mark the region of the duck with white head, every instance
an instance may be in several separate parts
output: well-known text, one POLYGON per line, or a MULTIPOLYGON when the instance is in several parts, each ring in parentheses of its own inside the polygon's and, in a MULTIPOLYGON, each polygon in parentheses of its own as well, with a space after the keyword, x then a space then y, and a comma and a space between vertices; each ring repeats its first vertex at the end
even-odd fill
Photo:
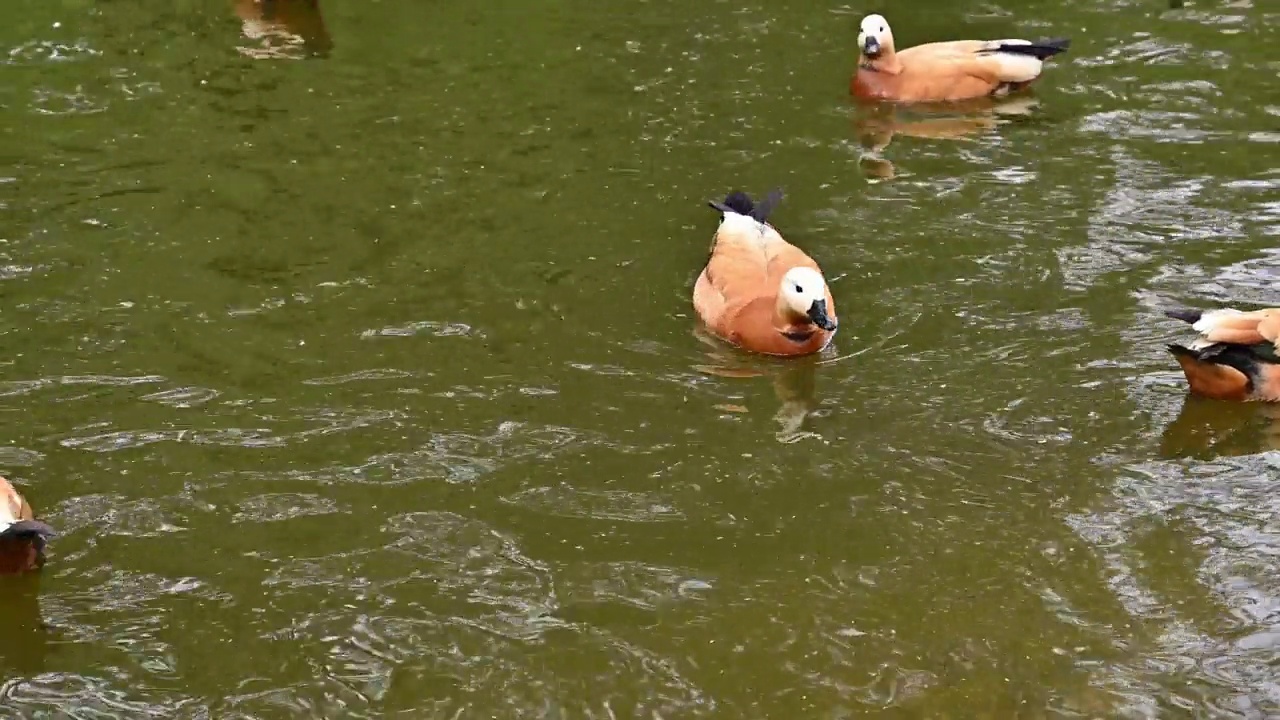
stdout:
POLYGON ((884 16, 872 13, 861 21, 857 38, 859 55, 857 69, 851 81, 850 90, 856 98, 903 103, 960 101, 984 97, 1000 97, 1026 88, 1040 76, 1044 60, 1065 51, 1070 45, 1069 39, 1061 38, 1033 41, 1021 39, 943 41, 927 43, 900 50, 896 48, 893 32, 884 16))
POLYGON ((828 346, 838 327, 834 301, 819 265, 803 251, 787 242, 767 220, 772 208, 781 200, 781 192, 776 190, 758 204, 740 190, 730 193, 723 202, 707 203, 722 214, 708 263, 695 284, 693 301, 697 313, 713 334, 748 351, 779 356, 809 355, 828 346))

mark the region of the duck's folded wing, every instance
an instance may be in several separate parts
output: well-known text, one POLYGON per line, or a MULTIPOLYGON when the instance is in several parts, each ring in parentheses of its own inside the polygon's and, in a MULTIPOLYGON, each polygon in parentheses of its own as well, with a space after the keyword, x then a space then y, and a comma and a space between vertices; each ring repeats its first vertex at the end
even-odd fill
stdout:
POLYGON ((1264 340, 1271 342, 1278 352, 1280 352, 1280 309, 1271 309, 1264 311, 1267 315, 1258 323, 1258 332, 1264 340))
POLYGON ((766 271, 767 279, 766 283, 772 291, 776 291, 784 275, 791 269, 797 267, 807 267, 821 273, 821 269, 817 263, 803 251, 797 247, 784 242, 769 246, 766 250, 766 271))
POLYGON ((1221 343, 1247 345, 1253 345, 1265 342, 1276 343, 1280 335, 1280 309, 1267 309, 1245 312, 1229 308, 1204 312, 1191 326, 1200 333, 1205 343, 1221 343))
POLYGON ((903 63, 918 62, 942 61, 971 56, 988 48, 989 43, 985 41, 969 40, 959 40, 957 41, 943 41, 920 44, 897 52, 898 57, 903 63))
POLYGON ((733 237, 720 237, 717 242, 704 272, 710 287, 722 297, 725 308, 740 307, 767 292, 767 258, 759 246, 736 241, 733 237))
POLYGON ((1031 41, 1020 39, 1005 39, 988 41, 971 40, 930 43, 912 48, 900 54, 903 64, 912 63, 922 66, 935 65, 943 72, 943 66, 949 66, 952 72, 973 77, 992 84, 1029 82, 1040 75, 1043 65, 1042 61, 1034 54, 1018 49, 1035 47, 1031 41))

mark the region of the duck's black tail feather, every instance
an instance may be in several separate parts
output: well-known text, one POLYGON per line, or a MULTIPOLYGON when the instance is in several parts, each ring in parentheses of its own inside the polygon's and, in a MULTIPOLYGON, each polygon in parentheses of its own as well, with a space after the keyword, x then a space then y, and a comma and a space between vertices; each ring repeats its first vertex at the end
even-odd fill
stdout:
POLYGON ((783 192, 779 187, 768 193, 764 199, 758 203, 753 202, 748 194, 739 190, 735 190, 729 193, 723 202, 709 201, 708 205, 722 213, 733 212, 751 217, 761 223, 766 222, 770 214, 783 197, 783 192))
POLYGON ((1040 40, 1029 44, 1022 44, 1004 43, 986 52, 1000 52, 1014 54, 1030 55, 1042 60, 1066 51, 1070 47, 1070 38, 1053 38, 1040 40))
POLYGON ((0 538, 13 537, 21 537, 38 536, 42 539, 52 537, 56 535, 55 531, 49 526, 42 522, 34 520, 21 520, 10 525, 2 532, 0 532, 0 538))
POLYGON ((1193 324, 1201 319, 1204 311, 1190 308, 1174 308, 1165 311, 1165 315, 1170 318, 1180 320, 1190 324, 1193 324))

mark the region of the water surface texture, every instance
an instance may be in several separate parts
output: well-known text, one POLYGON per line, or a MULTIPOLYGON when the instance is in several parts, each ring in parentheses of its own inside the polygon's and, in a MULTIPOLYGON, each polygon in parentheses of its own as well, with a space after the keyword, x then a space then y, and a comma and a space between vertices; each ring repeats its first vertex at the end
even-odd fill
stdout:
POLYGON ((9 0, 0 5, 0 418, 0 467, 61 532, 40 575, 0 580, 0 716, 110 718, 1268 718, 1280 710, 1280 409, 1189 400, 1165 342, 1189 339, 1188 328, 1161 315, 1172 304, 1280 304, 1280 5, 1260 0, 919 1, 865 5, 638 0, 281 2, 264 11, 247 0, 9 0), (789 363, 743 357, 699 336, 688 299, 717 220, 706 199, 778 185, 788 192, 773 221, 825 267, 843 324, 829 353, 789 363), (858 19, 885 11, 902 45, 947 38, 1070 35, 1075 42, 1020 103, 938 111, 858 112, 847 96, 858 19))

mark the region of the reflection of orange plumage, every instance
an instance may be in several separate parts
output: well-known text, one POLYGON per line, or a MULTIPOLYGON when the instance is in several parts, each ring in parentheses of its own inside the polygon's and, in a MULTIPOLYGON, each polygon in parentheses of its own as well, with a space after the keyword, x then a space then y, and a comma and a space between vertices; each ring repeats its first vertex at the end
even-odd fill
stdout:
POLYGON ((962 140, 993 129, 1008 121, 1007 117, 1029 115, 1037 104, 1034 98, 1024 97, 1002 99, 984 98, 945 104, 935 103, 915 105, 909 113, 904 113, 898 106, 883 104, 870 105, 861 109, 855 118, 855 129, 860 143, 868 152, 860 158, 861 165, 870 176, 890 180, 897 173, 892 162, 877 155, 887 148, 896 135, 927 140, 962 140))
POLYGON ((1190 323, 1201 336, 1189 346, 1172 344, 1167 347, 1181 366, 1192 393, 1213 399, 1239 401, 1260 400, 1280 403, 1280 307, 1246 312, 1228 308, 1205 312, 1192 309, 1178 309, 1165 312, 1169 317, 1190 323))
POLYGON ((49 670, 48 657, 60 638, 57 630, 48 626, 42 616, 40 604, 40 588, 42 577, 41 573, 29 573, 21 576, 4 578, 3 593, 0 597, 0 617, 4 618, 0 625, 0 677, 9 678, 17 676, 33 677, 49 670))
MULTIPOLYGON (((708 355, 713 363, 696 365, 694 369, 706 374, 729 379, 743 379, 769 376, 779 406, 773 417, 780 427, 775 437, 781 442, 788 443, 807 438, 821 437, 816 433, 804 430, 804 425, 809 415, 818 405, 816 386, 817 363, 800 360, 776 361, 753 359, 751 363, 744 364, 744 356, 731 352, 704 328, 696 328, 693 335, 710 348, 708 355)), ((748 412, 748 407, 734 407, 733 412, 748 412)), ((732 406, 718 405, 720 409, 730 410, 732 406)))
POLYGON ((0 573, 19 573, 39 568, 44 563, 44 548, 46 540, 55 533, 46 523, 35 520, 32 508, 7 479, 0 477, 0 573))
POLYGON ((281 58, 296 57, 302 54, 321 55, 327 54, 333 47, 319 8, 319 0, 233 0, 235 13, 242 20, 242 32, 245 37, 258 43, 255 47, 240 47, 238 51, 247 56, 257 58, 281 58))
POLYGON ((1160 455, 1167 458, 1180 458, 1191 457, 1204 459, 1256 454, 1263 452, 1280 450, 1280 404, 1274 403, 1247 404, 1219 402, 1193 394, 1185 400, 1177 417, 1161 432, 1160 455))
POLYGON ((1039 77, 1044 59, 1065 51, 1069 45, 1069 39, 1056 39, 1033 42, 1021 39, 944 41, 923 44, 897 51, 892 32, 884 16, 873 14, 863 19, 858 38, 859 51, 858 68, 851 81, 850 90, 854 96, 862 99, 909 103, 954 101, 987 96, 1000 96, 1025 88, 1039 77))

